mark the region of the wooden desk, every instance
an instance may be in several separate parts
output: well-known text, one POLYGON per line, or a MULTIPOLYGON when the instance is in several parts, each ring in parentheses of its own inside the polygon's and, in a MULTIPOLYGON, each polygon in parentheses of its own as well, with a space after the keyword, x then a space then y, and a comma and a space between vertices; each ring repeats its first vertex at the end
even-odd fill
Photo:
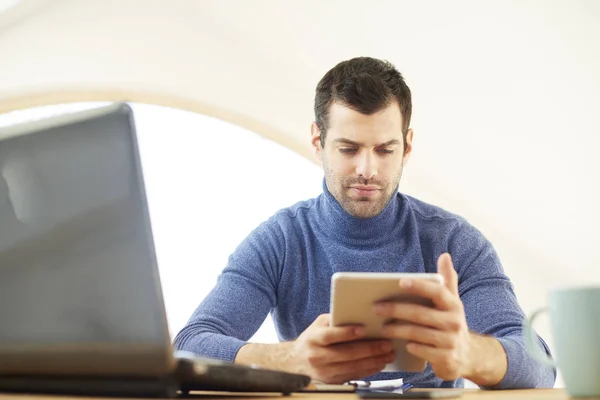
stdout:
MULTIPOLYGON (((460 399, 467 400, 477 400, 481 399, 490 400, 498 399, 517 400, 566 400, 570 398, 563 389, 545 389, 523 390, 501 391, 486 391, 474 389, 465 389, 460 399)), ((204 400, 209 399, 238 400, 271 400, 276 399, 287 400, 355 400, 360 398, 354 394, 331 394, 297 393, 287 397, 282 396, 279 394, 247 394, 225 393, 219 394, 203 392, 198 392, 198 396, 190 397, 204 400)), ((89 400, 115 400, 115 398, 98 398, 70 396, 53 396, 31 395, 5 394, 0 394, 0 400, 80 400, 84 399, 89 400)), ((600 400, 600 398, 587 398, 584 400, 600 400)))

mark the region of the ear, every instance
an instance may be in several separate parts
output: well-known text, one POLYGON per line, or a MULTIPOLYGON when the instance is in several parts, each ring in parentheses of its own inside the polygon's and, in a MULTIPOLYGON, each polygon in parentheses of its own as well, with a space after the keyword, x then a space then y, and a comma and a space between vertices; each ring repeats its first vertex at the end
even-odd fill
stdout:
POLYGON ((412 152, 412 147, 413 135, 414 133, 412 128, 409 128, 406 137, 406 146, 403 157, 403 165, 406 165, 409 159, 412 152))
POLYGON ((321 161, 322 161, 322 151, 323 151, 320 140, 321 140, 321 132, 316 123, 317 122, 312 122, 311 127, 311 144, 315 153, 316 157, 321 161))

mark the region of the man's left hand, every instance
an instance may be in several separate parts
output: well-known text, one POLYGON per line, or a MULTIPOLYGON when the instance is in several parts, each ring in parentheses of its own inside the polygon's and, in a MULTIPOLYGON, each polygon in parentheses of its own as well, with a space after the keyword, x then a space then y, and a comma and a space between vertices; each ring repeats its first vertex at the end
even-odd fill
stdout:
POLYGON ((447 252, 438 257, 438 272, 444 277, 444 285, 427 280, 403 279, 398 283, 405 292, 418 296, 431 299, 436 308, 415 304, 395 302, 379 303, 375 305, 376 313, 387 318, 399 320, 403 322, 387 324, 384 328, 384 337, 391 339, 399 338, 407 340, 407 351, 429 362, 435 374, 443 380, 454 380, 471 374, 473 339, 468 328, 463 304, 459 296, 458 287, 458 277, 453 265, 451 257, 447 252))

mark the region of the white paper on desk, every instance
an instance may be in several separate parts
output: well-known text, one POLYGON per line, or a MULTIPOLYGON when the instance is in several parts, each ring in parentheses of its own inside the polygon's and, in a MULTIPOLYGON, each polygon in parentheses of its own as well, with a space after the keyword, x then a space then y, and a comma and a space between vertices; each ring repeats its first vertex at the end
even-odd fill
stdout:
POLYGON ((311 381, 311 383, 306 387, 300 390, 300 392, 329 392, 336 393, 345 392, 352 393, 356 391, 356 387, 354 385, 344 384, 326 384, 319 381, 311 381))
POLYGON ((403 384, 403 380, 404 379, 400 378, 399 379, 389 380, 380 380, 370 381, 370 388, 375 389, 398 389, 402 388, 403 384))
POLYGON ((395 390, 402 389, 403 385, 403 378, 398 378, 400 379, 386 380, 360 381, 350 382, 356 385, 357 389, 362 390, 395 390))

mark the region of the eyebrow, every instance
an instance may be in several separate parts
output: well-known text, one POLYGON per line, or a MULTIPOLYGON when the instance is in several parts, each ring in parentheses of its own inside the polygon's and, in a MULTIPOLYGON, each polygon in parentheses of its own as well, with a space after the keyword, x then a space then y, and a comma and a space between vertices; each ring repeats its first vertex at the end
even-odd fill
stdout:
MULTIPOLYGON (((352 145, 356 146, 360 146, 363 144, 348 139, 342 138, 337 138, 339 139, 334 139, 333 143, 340 143, 352 145)), ((397 145, 400 144, 400 140, 394 139, 387 142, 378 145, 375 147, 385 147, 393 145, 397 145)))

